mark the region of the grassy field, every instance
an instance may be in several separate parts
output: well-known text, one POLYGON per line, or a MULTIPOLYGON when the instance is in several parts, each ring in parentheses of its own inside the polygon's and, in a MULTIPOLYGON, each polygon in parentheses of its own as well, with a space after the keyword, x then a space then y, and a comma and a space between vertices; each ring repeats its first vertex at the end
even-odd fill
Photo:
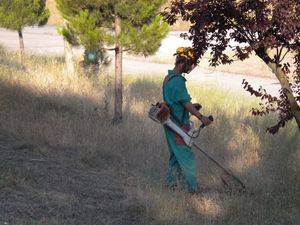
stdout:
POLYGON ((252 117, 249 111, 257 102, 238 93, 225 92, 219 87, 206 88, 192 85, 188 87, 195 102, 199 102, 204 106, 203 113, 215 115, 215 122, 201 134, 198 143, 241 178, 248 185, 246 194, 223 191, 220 179, 221 172, 197 151, 198 175, 200 183, 211 188, 210 192, 194 196, 180 190, 170 191, 165 188, 164 183, 168 158, 168 151, 162 128, 147 118, 147 111, 151 103, 161 100, 161 77, 141 77, 126 75, 124 83, 124 123, 118 126, 111 126, 113 99, 113 82, 110 76, 102 74, 99 78, 87 79, 81 76, 71 77, 64 73, 64 61, 59 58, 26 57, 24 65, 18 64, 18 56, 1 51, 0 56, 0 154, 2 161, 0 167, 0 223, 9 224, 129 224, 160 225, 164 224, 181 225, 186 224, 219 225, 281 225, 296 224, 299 219, 299 167, 300 135, 295 122, 289 123, 287 127, 274 136, 265 133, 266 127, 276 121, 273 116, 261 118, 252 117))

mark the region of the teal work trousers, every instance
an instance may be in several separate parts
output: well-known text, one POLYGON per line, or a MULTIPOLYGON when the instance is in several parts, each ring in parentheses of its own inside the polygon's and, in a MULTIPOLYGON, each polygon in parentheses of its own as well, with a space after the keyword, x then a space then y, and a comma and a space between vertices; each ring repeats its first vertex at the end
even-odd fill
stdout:
POLYGON ((176 134, 168 127, 164 127, 166 137, 170 154, 167 175, 167 185, 170 187, 174 187, 178 182, 182 182, 184 180, 189 192, 193 192, 197 190, 199 185, 198 184, 196 172, 196 164, 195 155, 191 148, 185 144, 180 136, 176 134))

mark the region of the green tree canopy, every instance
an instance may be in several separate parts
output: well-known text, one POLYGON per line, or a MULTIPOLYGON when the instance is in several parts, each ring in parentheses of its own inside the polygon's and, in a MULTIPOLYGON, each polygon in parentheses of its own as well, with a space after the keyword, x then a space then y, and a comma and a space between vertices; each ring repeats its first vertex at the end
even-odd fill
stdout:
POLYGON ((12 30, 21 31, 25 26, 42 25, 46 24, 49 17, 49 13, 48 9, 45 9, 45 5, 46 1, 44 0, 1 0, 0 5, 0 26, 12 30))
POLYGON ((87 49, 100 48, 104 46, 100 43, 110 45, 116 42, 116 39, 118 39, 123 48, 135 54, 151 55, 159 48, 161 40, 165 37, 168 31, 168 25, 162 22, 162 18, 158 14, 158 12, 165 0, 155 0, 150 2, 146 0, 140 0, 136 1, 132 0, 119 1, 97 0, 56 0, 58 9, 62 14, 63 18, 68 21, 68 26, 63 28, 62 33, 69 42, 74 45, 82 45, 87 49), (122 31, 120 36, 116 37, 114 33, 114 24, 116 15, 120 17, 122 22, 122 31))
POLYGON ((47 23, 50 14, 49 10, 45 8, 46 0, 0 0, 0 26, 8 29, 17 31, 19 35, 20 47, 21 56, 24 51, 24 45, 22 31, 25 26, 30 26, 37 25, 41 26, 47 23))
MULTIPOLYGON (((67 41, 74 45, 83 45, 87 51, 97 51, 102 53, 107 50, 105 46, 110 46, 114 45, 114 49, 116 56, 116 88, 119 92, 115 97, 119 100, 115 107, 122 108, 122 99, 121 95, 122 85, 121 79, 122 69, 122 52, 126 51, 133 54, 147 56, 153 54, 159 49, 162 39, 166 37, 169 27, 159 14, 161 8, 166 0, 111 0, 56 0, 57 6, 63 17, 67 22, 67 25, 62 28, 61 32, 67 41)), ((119 115, 117 117, 121 118, 123 116, 119 115)))

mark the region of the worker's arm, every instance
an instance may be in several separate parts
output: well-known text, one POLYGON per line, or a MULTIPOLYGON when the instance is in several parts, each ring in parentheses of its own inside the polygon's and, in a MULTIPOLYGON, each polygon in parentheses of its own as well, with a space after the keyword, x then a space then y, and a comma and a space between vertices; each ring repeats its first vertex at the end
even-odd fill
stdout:
POLYGON ((213 122, 208 118, 209 117, 204 116, 198 111, 196 107, 197 107, 197 105, 190 102, 186 103, 185 102, 184 106, 186 109, 187 110, 193 115, 197 117, 205 126, 207 126, 213 122))
POLYGON ((190 102, 191 100, 190 96, 187 91, 184 78, 178 76, 171 81, 169 82, 175 82, 173 93, 174 102, 181 102, 190 113, 195 116, 206 126, 208 126, 212 121, 207 117, 202 115, 197 109, 197 108, 201 109, 201 105, 199 104, 194 104, 190 102))

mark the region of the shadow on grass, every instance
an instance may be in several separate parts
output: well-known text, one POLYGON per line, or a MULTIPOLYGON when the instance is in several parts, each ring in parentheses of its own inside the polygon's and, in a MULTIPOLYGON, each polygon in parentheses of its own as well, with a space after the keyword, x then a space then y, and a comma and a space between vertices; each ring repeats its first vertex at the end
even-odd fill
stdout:
MULTIPOLYGON (((155 124, 147 118, 147 108, 150 102, 161 98, 161 86, 153 82, 136 81, 132 83, 126 93, 128 100, 125 105, 125 121, 118 126, 112 126, 104 105, 105 99, 101 99, 97 102, 88 98, 67 93, 59 95, 42 95, 28 89, 2 82, 0 84, 0 117, 2 133, 10 134, 11 138, 4 135, 0 138, 1 157, 3 161, 0 168, 5 177, 0 183, 2 204, 0 210, 0 218, 13 223, 24 224, 32 223, 41 224, 95 224, 108 222, 112 224, 252 224, 292 224, 296 221, 296 207, 295 195, 300 183, 293 182, 298 179, 295 155, 299 145, 299 135, 292 124, 284 131, 273 137, 266 134, 262 128, 271 121, 245 116, 237 113, 230 116, 221 108, 215 107, 216 115, 216 122, 201 134, 200 144, 227 167, 232 169, 250 188, 254 195, 245 195, 216 193, 192 198, 186 194, 169 192, 162 188, 167 167, 168 155, 167 146, 161 127, 155 124), (221 208, 217 214, 211 214, 208 207, 213 203, 221 208), (250 152, 250 157, 258 155, 248 166, 242 165, 249 160, 242 157, 250 152), (29 144, 24 149, 24 142, 29 144)), ((215 173, 212 184, 219 185, 216 180, 220 173, 216 168, 207 169, 213 165, 201 156, 199 168, 200 181, 209 183, 211 174, 215 173)))
POLYGON ((1 191, 0 222, 11 224, 105 224, 140 224, 144 217, 143 208, 137 200, 133 201, 127 195, 124 189, 120 169, 125 164, 123 155, 120 155, 122 144, 113 143, 119 137, 111 137, 114 131, 108 131, 122 129, 123 125, 113 127, 104 110, 102 103, 95 102, 87 97, 78 96, 67 93, 59 95, 41 94, 20 86, 15 86, 9 83, 0 82, 0 100, 1 104, 0 115, 0 156, 2 160, 0 168, 0 187, 1 191))
POLYGON ((130 97, 139 101, 145 101, 145 100, 149 101, 153 101, 154 104, 158 98, 162 98, 160 96, 161 91, 161 87, 157 82, 145 79, 140 79, 130 85, 129 90, 129 95, 130 97))
MULTIPOLYGON (((26 67, 20 63, 16 62, 18 61, 12 60, 9 58, 11 57, 0 57, 0 65, 3 65, 7 67, 11 67, 13 68, 19 72, 23 72, 23 73, 27 72, 26 67)), ((0 49, 0 53, 1 55, 1 51, 0 49)))

